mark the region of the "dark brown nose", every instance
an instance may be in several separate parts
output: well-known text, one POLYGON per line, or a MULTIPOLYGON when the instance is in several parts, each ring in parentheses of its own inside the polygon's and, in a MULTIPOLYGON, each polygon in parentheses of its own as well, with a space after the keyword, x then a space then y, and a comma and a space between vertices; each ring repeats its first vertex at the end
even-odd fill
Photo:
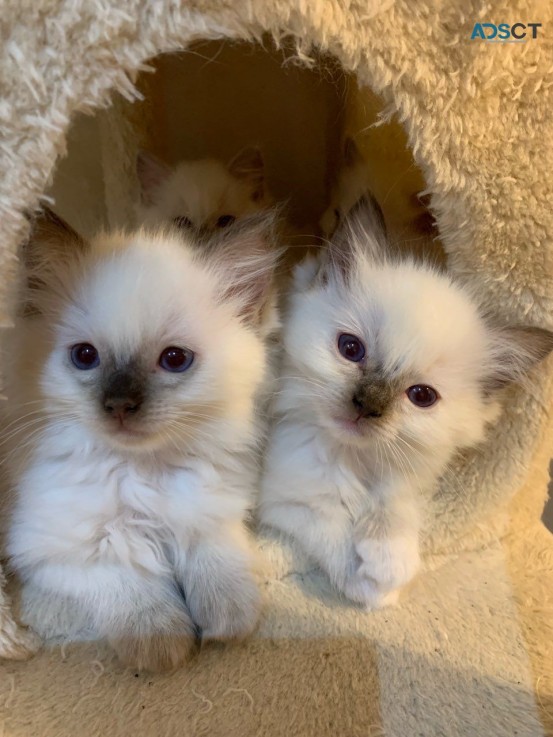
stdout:
POLYGON ((358 385, 352 397, 352 402, 353 406, 360 417, 369 418, 380 418, 385 414, 390 405, 393 400, 393 389, 388 382, 380 380, 374 380, 365 381, 358 385))
POLYGON ((117 369, 107 377, 103 388, 103 392, 101 400, 104 411, 108 414, 121 420, 130 415, 135 413, 140 409, 145 397, 143 382, 137 372, 127 368, 117 369))
POLYGON ((121 419, 131 414, 135 414, 139 409, 142 403, 137 398, 125 397, 107 397, 104 401, 104 409, 108 414, 121 419))
POLYGON ((362 417, 369 418, 367 417, 377 418, 381 417, 384 411, 384 406, 380 406, 375 403, 369 404, 363 399, 356 394, 352 398, 352 402, 355 409, 362 417))

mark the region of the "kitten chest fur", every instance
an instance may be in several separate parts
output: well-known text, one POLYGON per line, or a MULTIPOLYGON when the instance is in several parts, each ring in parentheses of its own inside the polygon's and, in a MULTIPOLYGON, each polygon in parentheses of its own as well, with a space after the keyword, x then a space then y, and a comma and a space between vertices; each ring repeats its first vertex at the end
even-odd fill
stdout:
POLYGON ((38 564, 46 557, 52 562, 73 564, 118 563, 154 574, 168 573, 175 548, 182 550, 193 544, 196 536, 217 528, 223 520, 242 520, 250 501, 236 474, 236 484, 232 483, 236 458, 217 465, 197 457, 187 459, 180 456, 177 463, 170 458, 126 458, 84 435, 75 445, 75 428, 68 427, 45 441, 36 452, 42 462, 29 464, 22 476, 19 487, 19 503, 14 513, 10 550, 16 564, 23 569, 38 564))
MULTIPOLYGON (((294 503, 302 499, 324 512, 338 504, 353 525, 383 499, 393 498, 396 490, 399 494, 407 478, 414 484, 420 483, 424 474, 429 472, 428 468, 397 468, 395 459, 386 455, 385 451, 376 447, 360 449, 336 442, 334 438, 327 436, 317 424, 291 417, 280 421, 273 437, 273 443, 268 452, 268 465, 272 467, 273 457, 287 457, 286 481, 282 480, 282 485, 286 484, 286 489, 281 486, 279 494, 294 503)), ((427 484, 422 484, 426 497, 431 491, 427 484)))

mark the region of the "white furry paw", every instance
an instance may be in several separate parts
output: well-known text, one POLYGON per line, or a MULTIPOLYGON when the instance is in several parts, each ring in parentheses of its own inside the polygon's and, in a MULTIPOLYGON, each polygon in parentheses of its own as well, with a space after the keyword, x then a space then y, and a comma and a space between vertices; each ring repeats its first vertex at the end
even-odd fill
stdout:
POLYGON ((419 542, 416 536, 406 536, 376 539, 372 538, 365 538, 359 541, 355 547, 360 563, 355 573, 349 576, 344 587, 344 593, 351 599, 372 609, 377 609, 397 603, 400 589, 408 583, 416 574, 420 566, 419 542))
POLYGON ((165 672, 173 670, 185 664, 196 651, 195 627, 185 611, 176 610, 171 613, 165 613, 164 621, 155 624, 155 618, 151 617, 149 626, 144 626, 144 622, 129 623, 128 632, 119 632, 108 637, 108 641, 115 651, 121 663, 126 666, 139 671, 158 672, 165 672))
POLYGON ((256 626, 261 606, 261 595, 254 575, 248 571, 243 571, 239 578, 235 576, 233 581, 213 581, 194 585, 187 594, 187 603, 195 623, 201 628, 203 640, 217 640, 242 639, 251 633, 256 626))
POLYGON ((350 600, 363 605, 369 610, 375 610, 390 606, 396 605, 399 599, 400 589, 385 591, 381 589, 375 580, 363 575, 356 573, 347 580, 343 588, 343 592, 350 600))
POLYGON ((117 655, 120 662, 125 666, 136 670, 157 673, 170 671, 182 666, 189 660, 196 650, 196 644, 193 635, 158 632, 147 636, 137 637, 130 636, 126 637, 111 638, 110 643, 117 655))
POLYGON ((10 618, 3 618, 0 623, 0 658, 15 660, 24 660, 30 658, 37 652, 41 645, 41 640, 32 630, 23 628, 18 625, 10 618))

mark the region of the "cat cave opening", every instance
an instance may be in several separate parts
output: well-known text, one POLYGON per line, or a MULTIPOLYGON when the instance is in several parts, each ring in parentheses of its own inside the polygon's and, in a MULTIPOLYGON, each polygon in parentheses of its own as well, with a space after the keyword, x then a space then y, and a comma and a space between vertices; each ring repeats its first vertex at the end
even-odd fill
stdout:
POLYGON ((291 44, 277 49, 268 38, 260 44, 215 41, 197 43, 186 51, 160 55, 147 62, 148 71, 140 72, 135 84, 143 99, 132 102, 116 95, 110 107, 91 116, 76 115, 67 137, 67 155, 59 161, 49 193, 56 211, 86 237, 102 228, 133 227, 139 223, 158 219, 216 228, 247 212, 270 203, 283 203, 289 246, 330 238, 340 212, 349 208, 368 189, 381 206, 391 242, 413 251, 431 252, 434 259, 444 260, 437 227, 420 193, 426 188, 422 173, 414 162, 403 130, 396 120, 380 120, 385 103, 367 88, 360 88, 354 75, 347 74, 335 58, 315 53, 313 65, 297 62, 291 44))

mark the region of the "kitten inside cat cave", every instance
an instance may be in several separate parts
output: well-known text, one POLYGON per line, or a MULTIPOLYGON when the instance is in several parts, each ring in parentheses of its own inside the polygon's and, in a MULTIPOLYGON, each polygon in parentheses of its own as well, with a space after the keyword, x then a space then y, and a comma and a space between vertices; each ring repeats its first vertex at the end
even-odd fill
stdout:
POLYGON ((267 236, 267 220, 254 217, 213 249, 197 249, 186 232, 113 233, 86 241, 48 210, 38 217, 26 252, 30 278, 23 302, 29 307, 19 319, 6 347, 8 418, 3 445, 12 492, 7 550, 11 566, 22 578, 22 619, 44 637, 66 640, 107 639, 125 664, 144 670, 166 670, 182 664, 190 654, 199 633, 203 639, 230 639, 247 635, 256 625, 260 604, 254 549, 244 523, 253 502, 258 476, 258 448, 264 433, 258 409, 268 390, 269 370, 262 321, 272 320, 266 305, 278 254, 267 236))
POLYGON ((137 158, 137 173, 141 188, 142 201, 138 211, 139 222, 147 226, 174 225, 178 228, 205 237, 226 229, 243 218, 266 209, 273 203, 265 181, 265 169, 263 156, 259 148, 251 146, 243 149, 225 165, 216 159, 208 158, 182 161, 172 168, 152 154, 140 151, 137 158))
POLYGON ((485 319, 470 293, 437 268, 391 254, 370 201, 363 199, 340 224, 326 253, 298 265, 282 330, 283 360, 280 390, 275 397, 274 420, 266 455, 259 510, 260 521, 290 536, 324 570, 336 588, 349 599, 375 609, 396 600, 398 591, 414 577, 420 566, 419 537, 424 526, 428 499, 456 452, 483 442, 488 424, 499 418, 502 387, 521 378, 553 349, 553 332, 538 327, 498 325, 485 319))

